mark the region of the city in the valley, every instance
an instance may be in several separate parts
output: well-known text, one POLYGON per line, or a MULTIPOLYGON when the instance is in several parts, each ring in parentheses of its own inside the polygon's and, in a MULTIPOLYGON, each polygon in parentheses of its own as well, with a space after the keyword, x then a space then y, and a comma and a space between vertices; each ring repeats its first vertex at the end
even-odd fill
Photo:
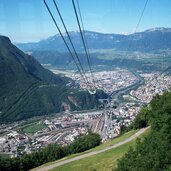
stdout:
MULTIPOLYGON (((94 72, 94 82, 97 89, 102 89, 106 93, 110 95, 110 99, 99 99, 103 105, 96 110, 86 111, 72 111, 66 110, 59 113, 47 116, 34 118, 6 125, 4 124, 0 126, 0 153, 10 155, 10 157, 16 157, 24 154, 28 154, 38 150, 52 143, 56 143, 63 146, 67 145, 73 142, 75 138, 82 134, 86 134, 90 131, 100 134, 102 141, 103 142, 116 137, 120 134, 121 128, 129 126, 136 116, 142 106, 148 104, 156 94, 160 95, 169 90, 171 83, 171 76, 163 75, 158 72, 147 73, 137 72, 136 73, 125 69, 117 69, 112 71, 104 71, 94 72)), ((73 85, 82 89, 86 89, 85 82, 81 78, 79 74, 73 73, 65 73, 65 75, 71 78, 76 83, 73 85)), ((90 78, 90 73, 86 73, 87 77, 90 78)), ((68 86, 74 86, 69 84, 68 84, 68 86)), ((55 70, 53 70, 54 74, 55 70)))

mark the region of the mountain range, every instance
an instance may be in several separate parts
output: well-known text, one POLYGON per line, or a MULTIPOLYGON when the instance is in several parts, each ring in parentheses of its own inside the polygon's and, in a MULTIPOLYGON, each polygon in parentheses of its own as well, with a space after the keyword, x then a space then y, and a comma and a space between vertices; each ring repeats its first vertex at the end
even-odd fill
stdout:
MULTIPOLYGON (((151 51, 161 49, 171 49, 171 28, 162 28, 161 27, 157 28, 149 29, 145 31, 127 35, 117 34, 107 34, 95 32, 87 31, 85 31, 86 38, 88 43, 89 47, 90 50, 99 49, 114 49, 119 50, 140 51, 151 51)), ((50 51, 67 52, 67 50, 59 34, 55 35, 41 41, 32 43, 18 43, 16 44, 21 50, 26 51, 50 51)), ((79 52, 83 52, 83 46, 81 40, 80 33, 77 31, 71 31, 69 33, 74 44, 76 48, 79 52)), ((66 33, 63 34, 67 41, 68 41, 66 33)))
POLYGON ((101 91, 96 94, 92 96, 86 91, 81 91, 72 87, 67 85, 69 84, 67 83, 74 84, 72 80, 68 78, 58 75, 53 74, 52 72, 44 68, 36 61, 34 57, 26 54, 20 50, 12 44, 9 38, 0 35, 0 123, 7 122, 11 122, 28 118, 35 116, 48 114, 58 112, 65 110, 72 110, 91 109, 97 107, 101 103, 97 100, 100 98, 105 98, 108 96, 101 91))

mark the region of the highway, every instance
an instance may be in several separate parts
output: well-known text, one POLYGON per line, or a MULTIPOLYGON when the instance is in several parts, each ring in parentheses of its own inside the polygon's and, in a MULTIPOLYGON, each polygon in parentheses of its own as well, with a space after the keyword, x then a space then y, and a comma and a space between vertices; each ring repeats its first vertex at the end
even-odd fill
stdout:
POLYGON ((130 137, 122 141, 111 146, 106 147, 100 150, 94 151, 78 156, 68 159, 54 163, 48 166, 44 166, 33 169, 35 171, 47 171, 59 166, 75 161, 91 156, 97 154, 104 152, 108 150, 110 150, 118 147, 131 141, 139 136, 146 131, 149 127, 145 128, 140 129, 137 133, 136 133, 130 137))

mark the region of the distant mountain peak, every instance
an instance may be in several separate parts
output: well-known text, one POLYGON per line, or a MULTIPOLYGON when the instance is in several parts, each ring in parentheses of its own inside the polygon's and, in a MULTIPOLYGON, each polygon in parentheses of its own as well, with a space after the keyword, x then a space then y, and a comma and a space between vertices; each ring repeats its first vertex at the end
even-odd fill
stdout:
POLYGON ((152 28, 145 31, 146 32, 153 32, 157 31, 164 32, 171 32, 171 28, 159 27, 155 27, 157 28, 152 28))
POLYGON ((4 40, 10 43, 11 43, 11 41, 8 37, 1 35, 0 36, 0 41, 3 40, 4 42, 4 40))
MULTIPOLYGON (((133 34, 123 35, 125 34, 116 34, 102 33, 91 31, 85 31, 86 38, 90 49, 109 49, 124 50, 128 49, 131 40, 133 45, 130 50, 141 51, 146 51, 162 49, 171 49, 171 28, 159 27, 155 27, 157 28, 152 28, 142 32, 138 32, 133 34)), ((17 44, 18 47, 27 52, 28 51, 50 51, 67 52, 67 50, 62 39, 61 40, 60 34, 56 34, 56 35, 50 37, 46 39, 40 41, 36 43, 33 43, 17 44)), ((78 52, 83 52, 83 45, 81 39, 81 37, 79 31, 70 31, 69 34, 78 52)), ((68 39, 66 33, 63 33, 64 39, 65 37, 68 43, 68 39)))

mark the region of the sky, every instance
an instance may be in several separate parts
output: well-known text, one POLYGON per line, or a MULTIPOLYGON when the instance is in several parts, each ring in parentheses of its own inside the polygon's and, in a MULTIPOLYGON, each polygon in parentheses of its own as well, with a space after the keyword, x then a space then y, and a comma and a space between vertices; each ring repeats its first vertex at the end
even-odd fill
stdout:
MULTIPOLYGON (((53 22, 50 17, 48 12, 42 0, 0 0, 0 35, 4 35, 9 37, 13 42, 35 42, 53 35, 58 33, 53 22)), ((146 0, 78 0, 79 2, 82 14, 85 30, 100 32, 105 33, 111 33, 128 34, 133 33, 140 17, 143 8, 146 0)), ((144 30, 156 27, 171 27, 171 0, 149 0, 142 19, 137 31, 144 31, 144 30)), ((78 28, 75 17, 72 4, 72 0, 56 0, 66 25, 69 31, 74 31, 78 30, 78 28)), ((54 7, 52 0, 46 0, 54 15, 62 31, 64 30, 54 7)))

